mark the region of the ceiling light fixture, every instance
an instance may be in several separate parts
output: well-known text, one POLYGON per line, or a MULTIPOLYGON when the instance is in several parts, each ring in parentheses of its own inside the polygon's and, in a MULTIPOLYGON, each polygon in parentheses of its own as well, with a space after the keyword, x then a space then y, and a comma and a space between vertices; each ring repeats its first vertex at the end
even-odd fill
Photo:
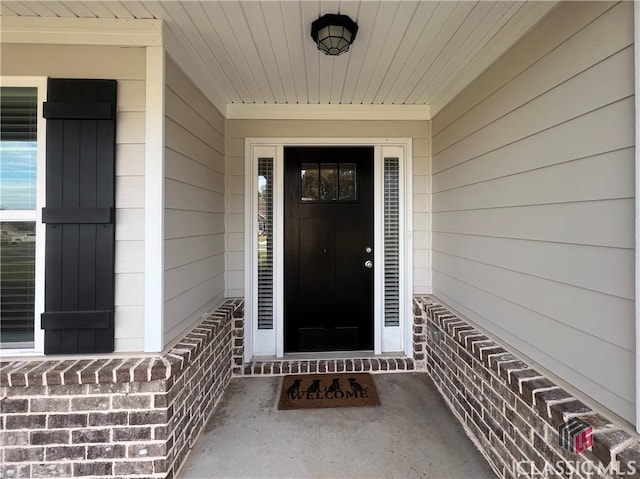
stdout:
POLYGON ((317 48, 327 55, 340 55, 349 51, 350 46, 353 42, 356 36, 358 29, 358 25, 349 17, 345 15, 333 14, 326 14, 312 23, 311 36, 317 45, 317 48))

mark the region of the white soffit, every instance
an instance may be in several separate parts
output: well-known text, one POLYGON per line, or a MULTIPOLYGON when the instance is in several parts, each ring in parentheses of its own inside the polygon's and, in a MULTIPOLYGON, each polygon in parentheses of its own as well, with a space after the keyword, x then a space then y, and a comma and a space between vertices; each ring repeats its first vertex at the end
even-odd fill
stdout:
POLYGON ((295 119, 336 117, 354 119, 430 118, 514 44, 556 5, 556 1, 489 0, 463 1, 344 0, 340 2, 316 0, 249 1, 245 0, 139 1, 26 1, 2 0, 0 4, 1 40, 8 43, 73 44, 127 46, 164 46, 168 54, 223 114, 227 112, 230 118, 281 118, 283 114, 295 119), (322 14, 338 12, 351 16, 359 25, 358 36, 349 53, 337 58, 320 54, 310 37, 310 23, 322 14))
POLYGON ((429 105, 347 105, 343 104, 329 105, 316 104, 312 105, 304 104, 289 104, 279 105, 257 104, 226 104, 226 119, 284 120, 424 120, 431 120, 429 105))
POLYGON ((23 43, 101 45, 137 47, 152 46, 161 46, 163 42, 162 37, 162 20, 141 19, 67 18, 33 17, 2 16, 0 39, 2 43, 23 43))

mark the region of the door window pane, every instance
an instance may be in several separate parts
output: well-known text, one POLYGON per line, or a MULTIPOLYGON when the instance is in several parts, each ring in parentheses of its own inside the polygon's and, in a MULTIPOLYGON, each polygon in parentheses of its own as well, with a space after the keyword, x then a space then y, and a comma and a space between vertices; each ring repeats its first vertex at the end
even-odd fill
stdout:
POLYGON ((1 347, 22 348, 33 347, 34 333, 35 266, 35 222, 0 222, 1 237, 0 252, 0 290, 1 294, 0 309, 0 343, 1 347))
POLYGON ((302 163, 300 171, 301 184, 300 187, 301 194, 299 199, 303 202, 330 202, 341 201, 348 202, 357 200, 357 180, 356 163, 302 163))
POLYGON ((318 163, 304 163, 301 166, 300 178, 301 176, 301 201, 318 201, 319 197, 319 184, 318 163))
POLYGON ((324 201, 332 201, 338 199, 338 184, 337 165, 330 163, 322 163, 321 166, 320 199, 324 201))
POLYGON ((356 201, 356 165, 353 163, 341 163, 339 166, 339 199, 343 201, 356 201))

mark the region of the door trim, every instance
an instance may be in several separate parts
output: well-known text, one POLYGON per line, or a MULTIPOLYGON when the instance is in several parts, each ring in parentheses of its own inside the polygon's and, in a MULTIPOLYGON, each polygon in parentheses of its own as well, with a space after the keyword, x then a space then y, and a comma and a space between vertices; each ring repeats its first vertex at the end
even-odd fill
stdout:
POLYGON ((374 146, 374 354, 393 352, 403 353, 408 357, 413 357, 412 338, 412 281, 413 275, 412 248, 412 138, 245 138, 245 178, 244 263, 245 267, 244 284, 245 307, 244 344, 244 360, 248 362, 257 357, 284 357, 284 226, 284 146, 374 146), (383 274, 383 157, 399 157, 401 190, 400 199, 400 325, 396 327, 386 327, 382 318, 384 281, 383 274), (257 258, 258 240, 258 157, 273 158, 274 171, 273 198, 274 270, 273 285, 273 329, 259 329, 257 323, 257 311, 258 265, 257 258))

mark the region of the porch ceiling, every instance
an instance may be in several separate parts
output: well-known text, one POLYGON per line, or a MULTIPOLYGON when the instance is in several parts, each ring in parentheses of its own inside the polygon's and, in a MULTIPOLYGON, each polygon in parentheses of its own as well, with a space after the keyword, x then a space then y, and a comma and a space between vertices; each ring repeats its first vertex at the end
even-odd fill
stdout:
POLYGON ((489 65, 508 49, 552 8, 556 2, 520 1, 320 1, 316 0, 270 1, 225 0, 221 1, 1 1, 1 15, 6 16, 72 17, 86 18, 161 19, 166 22, 168 37, 179 44, 185 58, 176 59, 223 113, 229 104, 278 104, 429 105, 433 115, 489 65), (318 51, 310 37, 310 23, 324 13, 339 13, 350 15, 359 25, 358 36, 349 54, 329 58, 318 51))

